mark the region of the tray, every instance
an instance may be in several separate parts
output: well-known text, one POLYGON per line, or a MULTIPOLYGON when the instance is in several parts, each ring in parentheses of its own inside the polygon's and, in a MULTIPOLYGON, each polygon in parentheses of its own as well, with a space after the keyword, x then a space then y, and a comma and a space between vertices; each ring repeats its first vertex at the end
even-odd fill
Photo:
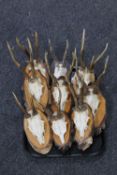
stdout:
POLYGON ((82 157, 86 155, 87 156, 95 156, 99 155, 103 153, 105 149, 105 135, 104 131, 98 136, 94 136, 94 140, 92 146, 85 151, 84 152, 79 150, 78 149, 76 144, 74 142, 72 145, 70 149, 65 151, 66 152, 61 152, 63 151, 59 150, 54 144, 52 150, 47 154, 46 155, 42 155, 33 150, 28 141, 26 137, 25 133, 23 133, 24 142, 24 146, 25 150, 29 153, 34 157, 42 158, 43 157, 82 157))

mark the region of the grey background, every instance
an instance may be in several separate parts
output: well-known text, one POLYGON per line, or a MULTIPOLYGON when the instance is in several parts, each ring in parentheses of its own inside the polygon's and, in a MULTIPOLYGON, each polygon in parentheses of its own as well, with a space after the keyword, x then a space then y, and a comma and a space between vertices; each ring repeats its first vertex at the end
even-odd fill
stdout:
MULTIPOLYGON (((59 174, 64 175, 66 174, 71 175, 75 174, 88 175, 101 175, 106 174, 113 175, 117 174, 117 108, 116 104, 117 94, 116 86, 117 78, 116 72, 117 58, 116 59, 117 51, 117 1, 115 0, 64 0, 60 1, 50 0, 30 0, 26 1, 22 0, 0 0, 0 175, 40 175, 42 174, 47 175, 51 174, 52 175, 59 174), (102 84, 102 90, 107 100, 107 118, 106 141, 106 149, 103 155, 95 158, 85 158, 79 159, 79 157, 75 159, 71 158, 55 159, 39 159, 33 158, 27 153, 25 151, 22 144, 22 125, 23 115, 16 106, 11 94, 11 91, 15 91, 21 100, 22 98, 21 87, 23 75, 21 73, 14 65, 11 60, 6 45, 6 39, 15 45, 15 37, 18 36, 23 42, 27 36, 32 36, 34 31, 38 31, 40 40, 40 55, 43 59, 44 51, 47 47, 47 39, 51 38, 57 54, 60 58, 62 55, 66 39, 69 39, 70 43, 69 58, 70 60, 70 52, 75 47, 79 49, 82 30, 85 27, 87 36, 86 41, 86 60, 88 61, 92 55, 100 52, 104 47, 106 42, 109 42, 108 54, 110 55, 109 67, 107 75, 106 75, 102 84)), ((16 47, 17 56, 22 64, 24 61, 24 57, 16 47)), ((103 60, 97 67, 97 71, 100 71, 103 66, 103 60)))

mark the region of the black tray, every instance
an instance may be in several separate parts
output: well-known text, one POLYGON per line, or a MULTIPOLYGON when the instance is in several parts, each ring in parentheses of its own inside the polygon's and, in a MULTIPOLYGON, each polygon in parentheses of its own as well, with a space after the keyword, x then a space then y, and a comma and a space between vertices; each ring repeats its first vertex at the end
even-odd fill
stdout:
POLYGON ((42 158, 43 157, 79 157, 83 156, 82 157, 86 155, 87 156, 95 156, 99 155, 103 153, 105 149, 105 136, 104 131, 98 136, 94 136, 94 140, 92 146, 90 148, 83 152, 83 151, 78 150, 77 146, 74 142, 72 145, 70 149, 64 152, 60 151, 54 144, 52 150, 47 154, 46 155, 42 155, 33 150, 28 141, 25 135, 25 132, 24 135, 24 147, 26 151, 27 151, 34 157, 42 158))

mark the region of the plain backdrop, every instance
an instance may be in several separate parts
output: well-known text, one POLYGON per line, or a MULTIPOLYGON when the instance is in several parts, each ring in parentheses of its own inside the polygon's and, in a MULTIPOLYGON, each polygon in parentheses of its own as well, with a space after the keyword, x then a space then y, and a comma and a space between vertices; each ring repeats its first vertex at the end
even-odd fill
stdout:
MULTIPOLYGON (((79 175, 115 175, 117 172, 117 96, 117 0, 58 0, 24 0, 0 0, 0 175, 79 175), (16 46, 15 42, 15 38, 17 35, 24 44, 27 36, 32 38, 34 31, 39 32, 40 52, 40 58, 44 58, 44 52, 48 45, 48 37, 52 40, 57 55, 61 60, 65 44, 65 40, 69 39, 70 46, 67 59, 70 61, 71 53, 75 46, 79 52, 80 41, 83 28, 86 28, 86 61, 88 63, 92 56, 97 54, 104 48, 106 43, 109 42, 109 48, 107 54, 110 54, 109 66, 108 71, 102 83, 101 89, 107 100, 107 117, 106 140, 106 148, 103 154, 98 157, 91 158, 87 157, 80 159, 79 157, 75 158, 63 158, 39 159, 34 158, 24 150, 23 145, 22 127, 23 115, 16 106, 11 93, 12 91, 16 92, 22 102, 22 95, 21 88, 23 80, 23 75, 14 65, 11 60, 6 45, 6 41, 8 41, 14 45, 17 57, 22 64, 24 63, 25 57, 16 46)), ((103 67, 104 59, 96 67, 96 71, 97 73, 101 71, 103 67)))

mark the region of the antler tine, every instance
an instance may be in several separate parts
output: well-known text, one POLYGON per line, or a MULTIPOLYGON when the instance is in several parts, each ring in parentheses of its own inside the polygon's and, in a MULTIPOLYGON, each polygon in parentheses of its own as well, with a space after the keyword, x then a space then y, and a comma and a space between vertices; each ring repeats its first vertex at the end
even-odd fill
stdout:
POLYGON ((25 114, 27 114, 26 110, 24 108, 17 97, 13 91, 12 93, 17 105, 21 111, 25 114))
POLYGON ((26 47, 22 44, 21 43, 18 37, 16 37, 16 42, 20 49, 29 57, 30 57, 30 54, 27 48, 24 48, 26 47))
POLYGON ((90 67, 92 70, 96 64, 103 56, 107 50, 108 48, 108 43, 106 43, 106 45, 104 49, 97 57, 98 58, 96 58, 91 62, 90 67))
POLYGON ((75 56, 76 52, 75 54, 76 50, 75 49, 73 53, 72 51, 72 63, 69 70, 68 70, 67 74, 68 80, 72 72, 76 59, 76 54, 75 56))
POLYGON ((50 66, 48 62, 48 53, 49 52, 45 51, 45 59, 44 57, 45 61, 48 71, 49 75, 51 78, 54 83, 55 77, 53 75, 53 73, 51 71, 50 66))
POLYGON ((84 59, 83 61, 84 57, 84 52, 85 38, 85 32, 86 34, 85 29, 83 29, 82 37, 81 42, 80 56, 80 62, 81 66, 85 67, 83 66, 85 66, 84 59))
POLYGON ((56 61, 57 59, 57 58, 54 52, 51 42, 50 38, 48 41, 49 47, 50 52, 52 56, 56 61))
POLYGON ((30 58, 30 62, 32 62, 32 46, 31 42, 29 38, 27 38, 27 40, 29 48, 30 58))
POLYGON ((70 81, 69 82, 69 77, 66 75, 65 79, 66 77, 66 81, 70 89, 71 93, 72 94, 75 105, 75 107, 78 107, 78 103, 76 94, 75 93, 74 89, 70 81))
POLYGON ((39 40, 38 33, 36 32, 34 33, 35 43, 35 59, 39 59, 39 40))
POLYGON ((85 38, 85 34, 86 32, 84 28, 83 30, 81 43, 81 52, 85 51, 84 50, 85 38))
POLYGON ((89 69, 92 70, 92 66, 94 62, 95 58, 95 56, 93 54, 91 61, 90 66, 89 64, 89 69))
POLYGON ((76 61, 76 65, 75 66, 77 71, 78 65, 78 59, 76 51, 76 47, 72 53, 73 60, 74 58, 76 61))
POLYGON ((98 85, 99 84, 102 78, 106 72, 108 65, 109 57, 108 55, 105 61, 104 68, 102 72, 98 77, 97 80, 98 85))
POLYGON ((63 56, 63 62, 62 60, 63 64, 65 63, 65 59, 66 59, 69 46, 69 42, 70 41, 66 40, 66 45, 65 50, 63 56))
POLYGON ((13 50, 10 45, 8 41, 7 44, 7 46, 10 54, 13 61, 16 66, 16 67, 20 68, 21 65, 20 64, 16 59, 15 54, 14 56, 13 50))
POLYGON ((50 76, 51 74, 51 72, 50 67, 48 61, 48 53, 49 52, 45 51, 45 62, 50 76))

